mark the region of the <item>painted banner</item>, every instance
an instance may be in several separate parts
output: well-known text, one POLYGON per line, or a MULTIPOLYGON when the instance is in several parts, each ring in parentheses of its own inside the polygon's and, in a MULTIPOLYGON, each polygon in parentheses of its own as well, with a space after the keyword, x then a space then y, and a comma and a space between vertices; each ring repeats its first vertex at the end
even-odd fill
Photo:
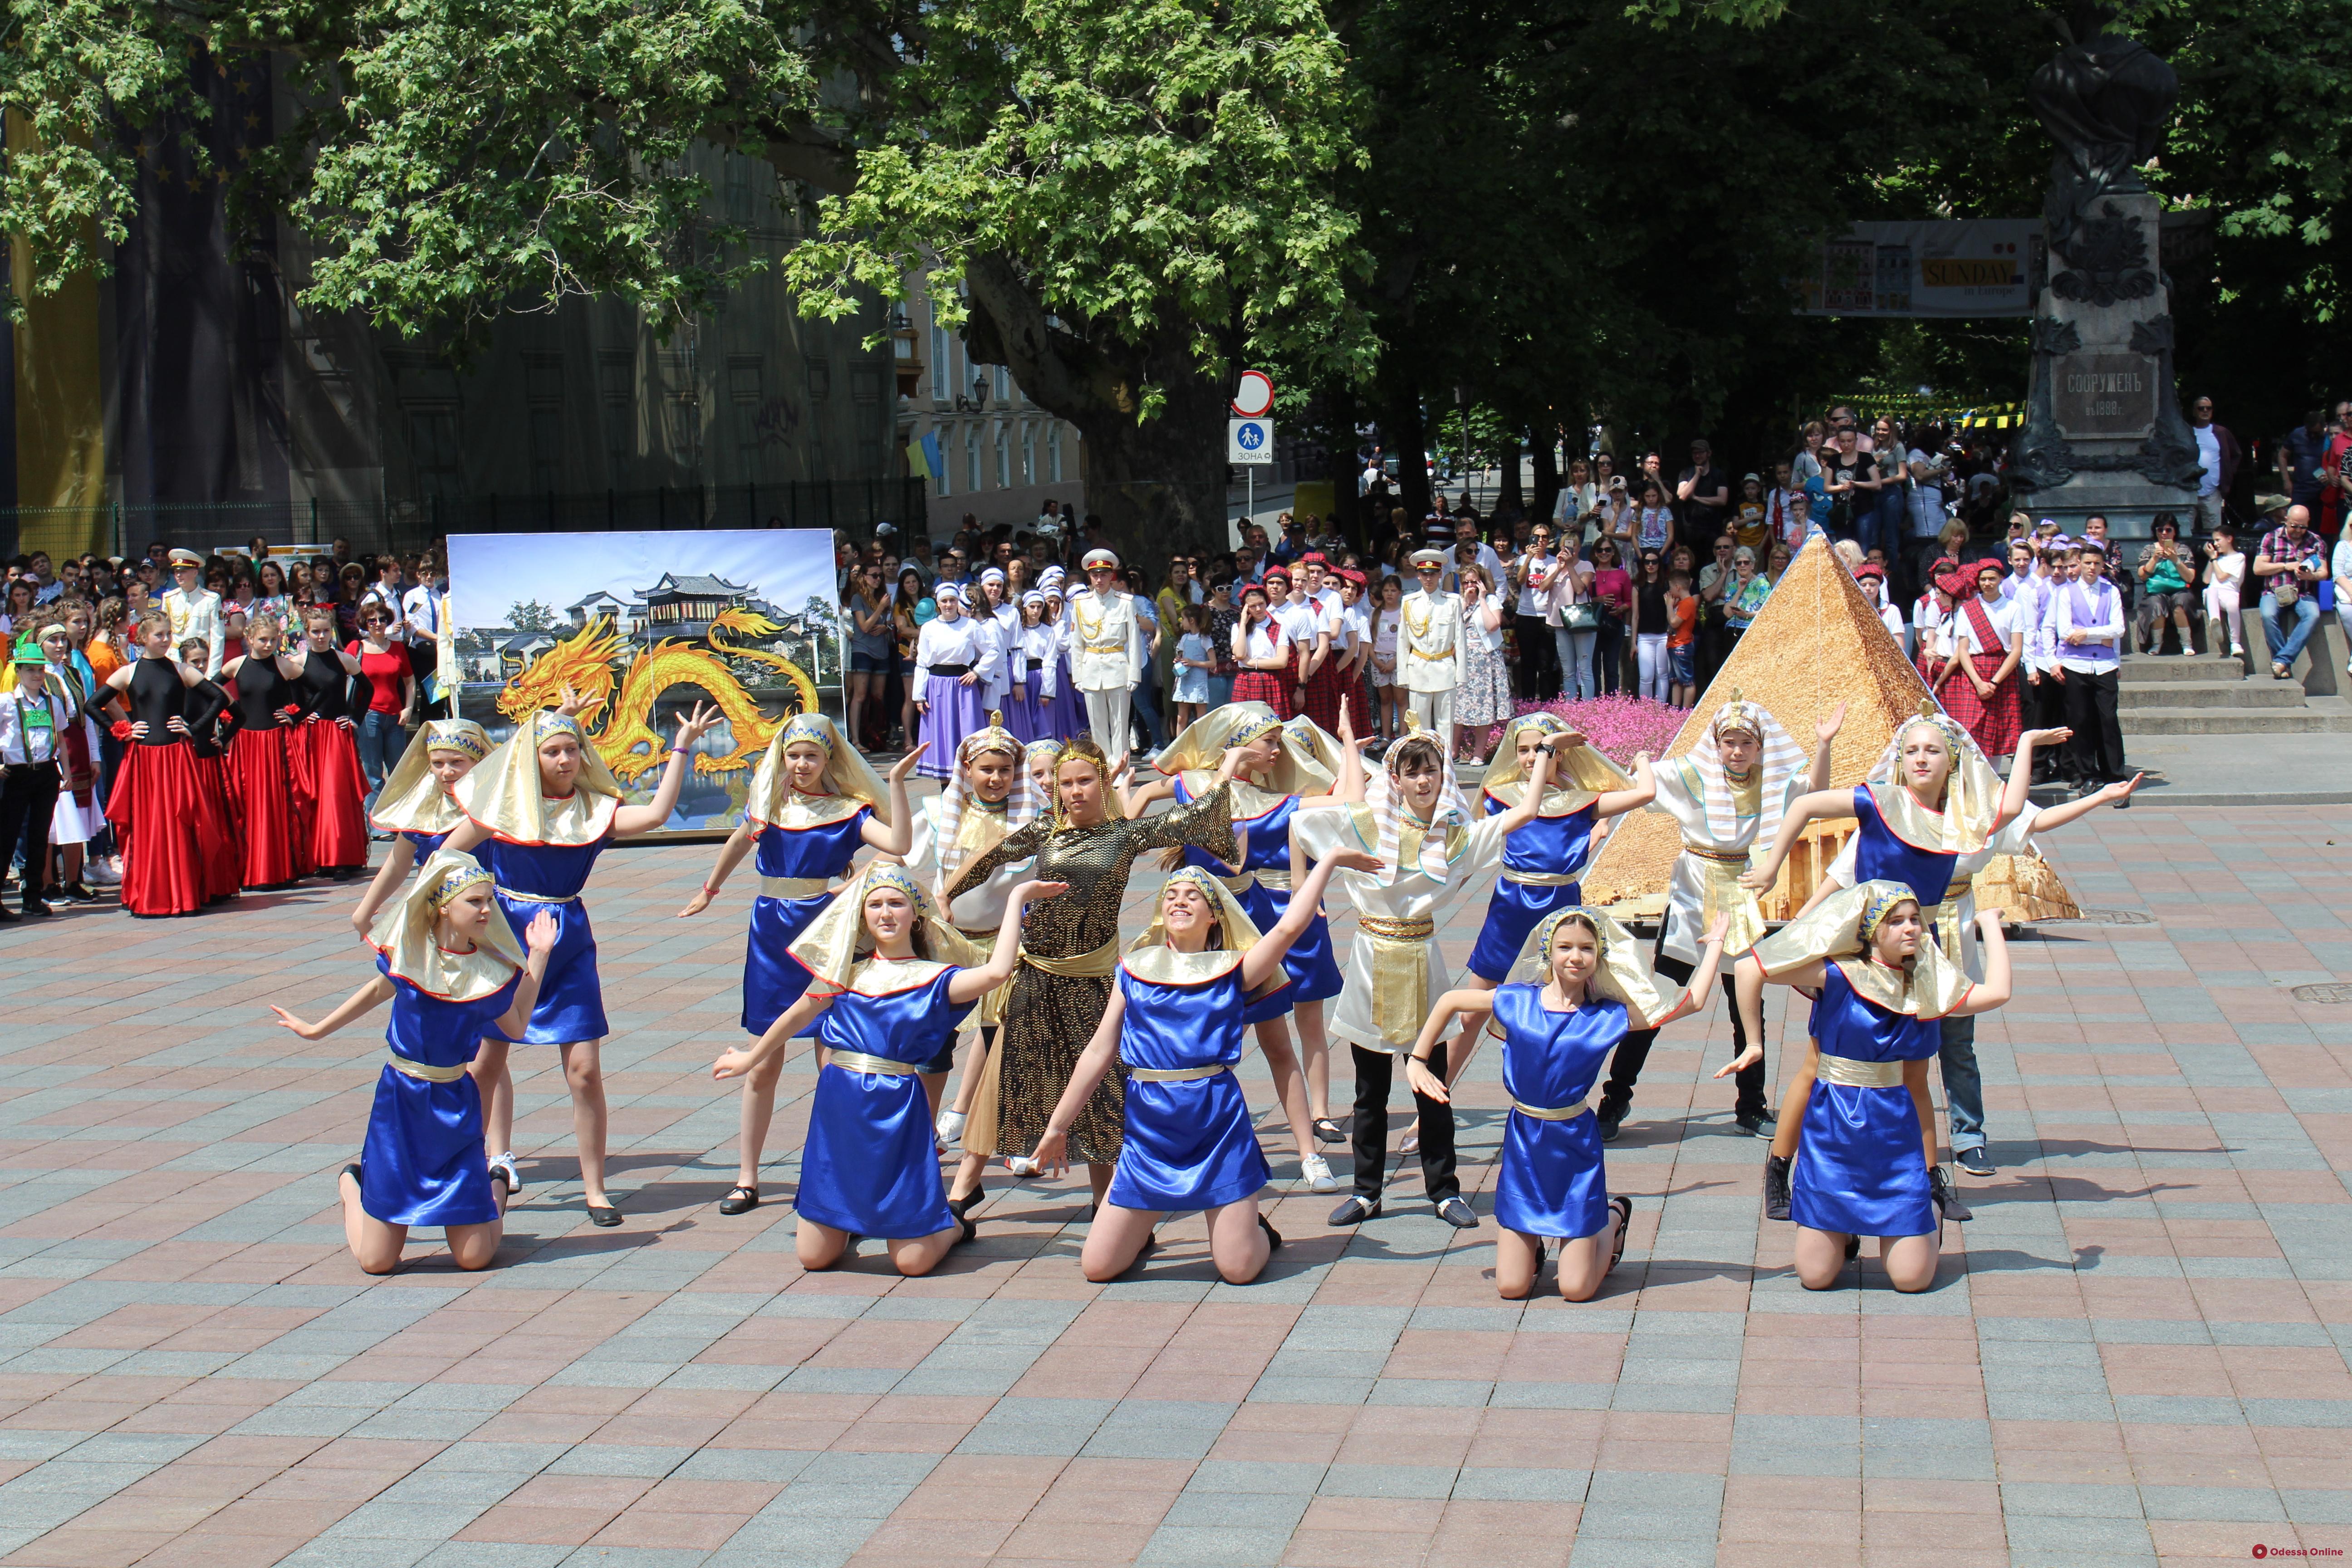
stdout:
POLYGON ((597 751, 636 803, 650 799, 667 763, 678 716, 698 702, 716 704, 725 717, 697 745, 693 771, 666 832, 728 831, 739 824, 750 783, 769 742, 797 711, 839 711, 846 637, 836 592, 832 534, 824 530, 726 531, 454 535, 448 539, 449 623, 459 710, 501 741, 521 717, 562 701, 567 688, 586 700, 578 716, 597 751))
POLYGON ((1856 223, 1850 233, 1824 240, 1819 273, 1798 280, 1798 313, 1817 315, 1950 318, 2027 315, 2031 310, 2030 276, 2042 237, 2040 219, 1982 219, 1959 221, 1856 223))

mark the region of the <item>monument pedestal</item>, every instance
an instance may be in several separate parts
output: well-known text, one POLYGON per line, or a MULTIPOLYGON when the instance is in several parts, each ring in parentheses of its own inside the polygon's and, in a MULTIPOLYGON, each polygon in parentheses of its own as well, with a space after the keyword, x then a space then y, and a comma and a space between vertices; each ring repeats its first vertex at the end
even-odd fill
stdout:
POLYGON ((2032 323, 2033 354, 2026 425, 2012 451, 2011 477, 2024 511, 2058 520, 2070 535, 2093 513, 2107 518, 2111 539, 2147 539, 2155 513, 2169 510, 2191 531, 2200 459, 2176 392, 2169 289, 2158 258, 2159 210, 2157 197, 2142 190, 2099 195, 2078 212, 2049 211, 2049 272, 2032 323))

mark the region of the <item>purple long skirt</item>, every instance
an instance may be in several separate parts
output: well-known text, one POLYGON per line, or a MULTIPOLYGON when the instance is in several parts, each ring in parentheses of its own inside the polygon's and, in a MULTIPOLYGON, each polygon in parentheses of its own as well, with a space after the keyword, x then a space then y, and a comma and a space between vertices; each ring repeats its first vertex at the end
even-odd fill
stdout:
POLYGON ((1042 724, 1041 700, 1038 694, 1042 682, 1042 671, 1032 667, 1021 681, 1012 686, 1006 694, 1003 710, 1004 727, 1025 745, 1046 735, 1042 724))
POLYGON ((1066 654, 1057 654, 1057 695, 1042 702, 1043 711, 1040 738, 1065 740, 1089 732, 1084 697, 1075 687, 1066 654))
POLYGON ((914 770, 919 776, 944 780, 951 773, 962 741, 988 724, 981 684, 963 685, 958 677, 935 675, 927 678, 919 698, 929 704, 929 711, 919 716, 920 738, 929 745, 914 770))

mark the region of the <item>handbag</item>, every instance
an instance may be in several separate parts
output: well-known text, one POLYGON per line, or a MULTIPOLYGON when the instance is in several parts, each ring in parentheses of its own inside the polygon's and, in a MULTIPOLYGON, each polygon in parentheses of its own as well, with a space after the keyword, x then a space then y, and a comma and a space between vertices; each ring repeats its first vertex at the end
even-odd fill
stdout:
POLYGON ((2274 605, 2279 608, 2290 608, 2298 603, 2301 596, 2301 587, 2295 583, 2290 581, 2280 584, 2273 590, 2272 595, 2274 605))
POLYGON ((1600 627, 1599 608, 1594 601, 1579 601, 1561 609, 1561 624, 1564 628, 1573 631, 1595 631, 1600 627))

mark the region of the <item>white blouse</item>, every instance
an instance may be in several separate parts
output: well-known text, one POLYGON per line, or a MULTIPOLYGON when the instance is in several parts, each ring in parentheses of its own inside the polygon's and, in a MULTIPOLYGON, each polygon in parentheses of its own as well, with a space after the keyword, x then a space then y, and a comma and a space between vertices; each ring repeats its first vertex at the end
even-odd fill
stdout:
POLYGON ((967 665, 986 682, 997 679, 1002 659, 992 623, 982 623, 967 615, 951 622, 942 617, 925 623, 919 636, 916 651, 917 679, 929 679, 936 665, 967 665))

